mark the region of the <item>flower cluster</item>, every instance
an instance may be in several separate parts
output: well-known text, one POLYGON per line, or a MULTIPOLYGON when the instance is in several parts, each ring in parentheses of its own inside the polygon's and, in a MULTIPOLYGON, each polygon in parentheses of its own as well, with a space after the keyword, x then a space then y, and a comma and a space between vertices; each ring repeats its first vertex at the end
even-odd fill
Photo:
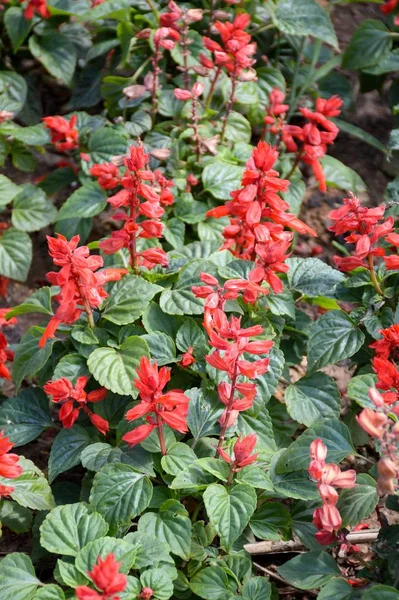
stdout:
POLYGON ((75 386, 65 377, 52 381, 47 382, 43 389, 51 397, 53 402, 61 405, 58 417, 62 423, 64 428, 71 428, 79 417, 80 410, 83 410, 97 430, 104 435, 109 431, 109 425, 108 421, 91 411, 87 405, 88 402, 93 403, 103 400, 108 392, 104 387, 88 393, 84 390, 90 377, 82 376, 77 379, 75 386))
MULTIPOLYGON (((9 454, 9 452, 13 447, 13 446, 8 437, 4 435, 4 432, 0 432, 0 477, 8 479, 14 479, 18 477, 22 474, 22 467, 18 464, 19 460, 19 456, 15 454, 9 454)), ((0 481, 0 498, 9 495, 14 491, 14 487, 3 485, 0 481)))
POLYGON ((99 556, 91 572, 86 573, 99 591, 98 592, 87 586, 78 586, 75 591, 78 600, 120 600, 119 592, 123 592, 126 588, 128 583, 126 575, 119 572, 121 563, 115 561, 115 555, 111 553, 103 559, 99 556))
MULTIPOLYGON (((399 0, 387 0, 380 8, 383 13, 387 15, 391 14, 397 10, 399 4, 399 0)), ((398 27, 399 21, 399 15, 395 15, 394 20, 394 25, 398 27)))
POLYGON ((316 110, 312 111, 307 108, 300 108, 300 112, 307 121, 302 127, 295 125, 284 125, 282 138, 288 152, 296 153, 296 158, 295 165, 301 161, 310 166, 319 185, 321 191, 325 192, 327 188, 325 176, 320 160, 327 153, 327 147, 333 143, 339 132, 339 128, 330 120, 331 117, 338 116, 343 102, 339 96, 333 96, 327 100, 320 98, 316 99, 316 110))
POLYGON ((50 320, 39 343, 40 348, 44 346, 48 338, 53 338, 58 327, 62 324, 72 324, 76 322, 84 311, 87 315, 89 326, 94 327, 92 308, 99 308, 103 300, 107 295, 104 288, 105 283, 118 280, 127 273, 127 269, 111 268, 98 271, 103 265, 103 259, 99 256, 92 256, 87 246, 78 247, 79 241, 79 235, 75 236, 69 241, 59 233, 57 238, 47 236, 50 256, 53 258, 54 264, 61 267, 61 271, 47 273, 47 278, 52 285, 62 288, 56 298, 59 305, 54 315, 50 320))
POLYGON ((311 461, 308 470, 310 477, 317 482, 318 490, 323 504, 321 508, 316 508, 313 515, 313 522, 318 531, 314 536, 321 545, 328 545, 336 540, 336 532, 342 527, 342 518, 336 506, 338 499, 338 494, 335 488, 353 488, 356 484, 356 472, 352 470, 342 472, 339 466, 333 463, 326 463, 327 447, 321 439, 315 439, 310 446, 310 455, 311 461))
POLYGON ((399 475, 399 423, 392 420, 391 415, 399 416, 399 371, 396 363, 399 359, 399 325, 396 324, 379 332, 383 337, 370 345, 377 353, 373 360, 373 369, 377 376, 376 387, 369 390, 369 396, 374 405, 374 409, 370 408, 364 408, 357 418, 359 424, 369 435, 375 438, 381 458, 378 464, 378 492, 382 496, 388 493, 394 493, 399 475))
POLYGON ((66 118, 59 116, 50 116, 42 119, 51 134, 51 141, 55 146, 56 150, 60 152, 70 151, 79 147, 79 134, 76 128, 77 120, 77 115, 72 115, 68 121, 66 118))
POLYGON ((108 201, 113 208, 119 209, 126 206, 129 212, 119 211, 114 215, 114 220, 120 220, 124 222, 123 229, 112 232, 109 238, 100 242, 99 246, 105 254, 113 254, 124 248, 128 249, 130 256, 130 262, 132 269, 141 266, 152 268, 158 264, 167 267, 167 259, 166 254, 161 248, 153 247, 139 252, 137 248, 137 238, 158 238, 162 236, 163 228, 160 218, 165 212, 160 203, 167 205, 173 202, 173 196, 169 189, 173 184, 158 170, 154 173, 147 168, 149 157, 141 146, 137 147, 132 146, 128 157, 123 160, 127 171, 121 177, 116 166, 110 163, 95 165, 91 168, 91 174, 97 177, 101 186, 105 189, 112 189, 121 184, 123 189, 110 197, 108 201))
POLYGON ((247 466, 257 461, 258 453, 252 454, 257 442, 257 434, 251 434, 243 438, 239 437, 234 444, 233 451, 234 459, 224 450, 221 448, 219 452, 222 459, 229 464, 232 472, 237 472, 247 466))
POLYGON ((132 446, 140 443, 150 435, 153 430, 157 429, 162 454, 166 454, 166 447, 163 429, 164 424, 181 433, 186 433, 188 430, 186 420, 188 412, 189 399, 181 390, 175 389, 164 393, 163 390, 171 378, 170 369, 166 367, 159 368, 156 362, 152 362, 144 355, 140 361, 140 366, 136 369, 137 377, 133 384, 139 392, 141 402, 127 412, 125 418, 129 421, 133 421, 146 415, 146 424, 141 425, 123 436, 123 440, 132 446))
POLYGON ((284 261, 289 257, 286 253, 292 241, 292 233, 285 231, 283 227, 288 227, 303 234, 316 235, 315 231, 288 211, 289 205, 277 193, 287 191, 290 182, 279 178, 279 173, 272 168, 278 157, 278 151, 264 142, 259 142, 247 164, 242 180, 242 188, 231 193, 232 200, 207 212, 207 216, 218 218, 226 215, 230 216, 230 223, 223 231, 225 242, 222 248, 227 248, 238 258, 255 261, 255 268, 249 273, 249 279, 252 283, 260 284, 265 280, 276 293, 281 292, 284 286, 276 273, 287 272, 288 268, 284 261))
MULTIPOLYGON (((232 23, 228 22, 215 21, 214 27, 220 35, 221 39, 221 45, 208 37, 203 37, 204 47, 213 53, 214 58, 214 62, 217 66, 225 68, 234 78, 240 77, 244 69, 249 69, 256 61, 252 58, 256 51, 256 43, 251 42, 251 36, 244 31, 250 23, 250 15, 245 13, 238 14, 232 23)), ((208 62, 206 66, 211 64, 208 62)))
POLYGON ((394 270, 399 269, 399 257, 396 253, 386 256, 388 250, 380 245, 381 241, 395 248, 399 247, 399 234, 394 233, 394 218, 390 217, 383 221, 385 209, 384 205, 372 208, 361 206, 360 200, 351 194, 349 198, 344 198, 344 204, 339 208, 330 212, 329 217, 334 224, 328 229, 338 235, 349 234, 344 238, 347 242, 355 245, 352 255, 347 257, 334 256, 334 260, 340 270, 348 272, 361 267, 369 270, 371 280, 378 294, 383 296, 384 294, 374 268, 374 257, 382 257, 388 270, 394 270))
POLYGON ((250 338, 263 334, 263 329, 259 324, 246 328, 241 328, 241 319, 232 315, 229 320, 221 308, 213 308, 209 310, 205 306, 205 322, 210 344, 214 348, 213 352, 205 357, 208 364, 217 370, 226 373, 228 381, 224 380, 218 384, 218 390, 219 398, 225 407, 220 419, 221 429, 217 451, 218 456, 223 448, 226 431, 236 423, 239 413, 249 409, 253 404, 257 392, 255 383, 243 381, 241 377, 255 379, 267 371, 269 363, 269 358, 257 359, 250 361, 245 358, 245 354, 254 355, 267 354, 271 349, 274 343, 269 340, 250 341, 250 338))

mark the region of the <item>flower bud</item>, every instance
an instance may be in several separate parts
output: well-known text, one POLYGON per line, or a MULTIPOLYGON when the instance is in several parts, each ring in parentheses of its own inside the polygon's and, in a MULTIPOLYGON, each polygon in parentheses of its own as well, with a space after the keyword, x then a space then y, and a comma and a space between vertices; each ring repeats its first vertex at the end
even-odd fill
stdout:
POLYGON ((383 477, 392 478, 396 478, 397 474, 397 469, 395 464, 391 459, 387 458, 384 458, 379 461, 378 466, 378 473, 383 477))

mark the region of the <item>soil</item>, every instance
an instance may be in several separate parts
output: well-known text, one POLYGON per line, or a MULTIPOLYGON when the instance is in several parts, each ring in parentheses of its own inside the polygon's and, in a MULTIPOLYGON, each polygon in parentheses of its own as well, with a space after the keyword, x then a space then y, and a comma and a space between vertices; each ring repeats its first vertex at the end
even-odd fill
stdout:
MULTIPOLYGON (((329 153, 357 172, 367 184, 367 192, 362 199, 371 204, 378 204, 382 201, 386 186, 391 178, 382 153, 363 142, 344 133, 340 133, 334 145, 329 153)), ((354 97, 354 106, 341 117, 374 135, 383 143, 387 142, 392 125, 392 118, 387 101, 377 91, 361 95, 355 73, 347 73, 353 85, 354 97)), ((306 222, 318 231, 317 243, 321 245, 321 257, 328 262, 332 262, 331 236, 328 230, 328 214, 334 206, 342 202, 343 193, 333 190, 324 195, 319 192, 316 185, 310 179, 310 186, 301 215, 306 222)), ((32 235, 35 259, 26 283, 10 282, 6 298, 0 301, 0 306, 13 306, 20 303, 33 291, 45 283, 45 274, 52 266, 48 258, 45 240, 46 230, 32 235)), ((378 6, 354 3, 335 7, 332 17, 337 33, 341 49, 345 48, 358 25, 366 18, 381 19, 381 13, 378 6)), ((278 586, 280 597, 289 600, 312 600, 317 594, 292 589, 273 576, 277 566, 292 558, 295 553, 284 553, 258 557, 254 560, 262 567, 268 569, 271 580, 278 586)), ((39 167, 34 175, 21 173, 9 165, 1 171, 18 184, 34 181, 37 177, 49 173, 58 157, 49 154, 40 158, 39 167)), ((53 433, 17 450, 32 460, 40 467, 46 469, 53 433)), ((15 551, 30 552, 32 548, 31 534, 15 534, 5 529, 0 544, 0 556, 15 551)), ((25 315, 19 318, 18 325, 6 332, 11 343, 16 342, 27 328, 42 321, 40 316, 25 315)), ((345 392, 350 373, 345 367, 332 367, 329 372, 337 382, 341 392, 345 392)), ((354 577, 359 563, 357 557, 344 555, 340 560, 347 573, 354 577)), ((311 254, 314 243, 303 241, 298 246, 298 253, 307 256, 311 254)), ((377 515, 373 514, 366 522, 370 528, 379 527, 377 515)), ((360 556, 367 560, 370 556, 369 546, 361 546, 360 556)), ((83 474, 77 469, 71 476, 70 481, 78 481, 83 474)), ((13 385, 8 385, 4 391, 6 395, 12 396, 14 392, 13 385)), ((399 514, 386 512, 391 523, 399 514)), ((63 199, 55 198, 56 204, 63 199)), ((293 377, 302 375, 297 373, 293 377)))

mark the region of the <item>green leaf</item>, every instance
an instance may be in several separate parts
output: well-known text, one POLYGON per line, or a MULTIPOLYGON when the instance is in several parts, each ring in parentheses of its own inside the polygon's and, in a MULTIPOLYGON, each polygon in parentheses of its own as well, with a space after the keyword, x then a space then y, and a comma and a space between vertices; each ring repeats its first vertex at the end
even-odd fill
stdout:
POLYGON ((383 585, 374 585, 363 593, 362 600, 398 600, 398 590, 392 587, 383 585))
POLYGON ((96 472, 100 471, 104 465, 121 461, 122 452, 120 448, 112 446, 110 444, 98 442, 98 443, 91 444, 84 449, 81 454, 81 461, 84 468, 96 472))
POLYGON ((190 399, 188 411, 187 422, 189 428, 195 440, 205 436, 214 435, 218 430, 217 420, 220 418, 222 411, 219 400, 208 393, 205 397, 203 391, 197 388, 193 388, 185 392, 190 399))
POLYGON ((27 95, 27 85, 24 78, 19 74, 9 71, 0 71, 0 110, 5 110, 16 114, 20 112, 25 103, 27 95))
POLYGON ((15 446, 21 446, 35 439, 48 427, 52 427, 53 423, 50 414, 48 397, 39 389, 33 387, 22 390, 16 397, 5 400, 0 406, 0 430, 4 430, 7 435, 15 446))
POLYGON ((271 14, 273 20, 276 27, 282 32, 289 35, 304 36, 311 36, 321 40, 337 49, 338 47, 338 42, 333 25, 327 12, 314 0, 278 0, 276 12, 271 14))
MULTIPOLYGON (((228 116, 225 134, 225 138, 235 142, 238 140, 249 143, 251 139, 251 125, 247 119, 240 113, 233 111, 228 116)), ((248 102, 244 102, 245 98, 243 92, 240 97, 237 90, 235 94, 235 101, 243 104, 248 102)), ((241 82, 241 87, 244 82, 241 82)), ((257 100, 255 97, 255 103, 257 100)), ((250 105, 253 102, 249 102, 250 105)), ((256 91, 256 84, 255 89, 256 91)))
POLYGON ((322 420, 328 418, 338 418, 340 414, 340 392, 334 380, 326 374, 320 372, 316 372, 300 379, 295 384, 289 385, 285 392, 285 401, 288 411, 292 418, 302 424, 309 426, 322 420))
POLYGON ((392 47, 392 40, 391 33, 381 21, 372 19, 363 21, 353 35, 347 48, 343 56, 342 67, 346 69, 361 69, 375 65, 381 62, 389 53, 392 47))
POLYGON ((35 157, 30 149, 26 147, 26 145, 19 141, 15 139, 12 141, 11 152, 12 163, 15 168, 22 171, 27 172, 34 172, 36 168, 37 164, 35 157))
POLYGON ((160 508, 159 513, 148 512, 141 517, 138 523, 138 532, 143 535, 147 534, 167 543, 172 553, 184 559, 188 559, 190 555, 192 530, 192 526, 186 510, 182 504, 176 500, 167 500, 160 508))
POLYGON ((327 184, 333 187, 336 187, 345 191, 352 191, 355 193, 359 193, 367 190, 366 185, 359 175, 355 171, 331 156, 326 155, 320 159, 326 179, 327 184))
POLYGON ((29 20, 24 17, 24 12, 22 8, 11 6, 4 14, 4 24, 8 35, 11 41, 14 52, 15 53, 19 48, 29 33, 32 27, 32 20, 29 20))
POLYGON ((104 17, 111 18, 114 16, 118 17, 118 12, 122 10, 124 14, 124 9, 129 8, 131 4, 129 0, 106 0, 106 1, 98 5, 86 12, 81 15, 81 20, 84 22, 88 22, 96 20, 106 18, 104 17))
POLYGON ((286 262, 289 266, 288 277, 289 285, 296 290, 310 297, 324 296, 333 297, 335 286, 339 283, 345 280, 345 276, 340 272, 332 268, 317 258, 291 258, 286 262))
POLYGON ((51 296, 50 287, 44 286, 34 292, 21 304, 10 310, 7 314, 7 319, 27 313, 36 313, 52 315, 51 296))
POLYGON ((22 506, 36 510, 50 510, 54 505, 54 500, 51 489, 47 480, 42 473, 30 460, 20 457, 19 464, 23 469, 23 473, 17 478, 10 479, 0 478, 2 485, 10 486, 14 488, 13 492, 10 495, 12 499, 22 506))
POLYGON ((55 368, 52 378, 54 380, 64 377, 75 383, 78 377, 85 376, 89 376, 86 359, 81 355, 77 353, 72 353, 65 356, 63 356, 55 368))
POLYGON ((32 259, 32 243, 30 238, 26 233, 13 228, 4 231, 0 237, 0 275, 23 282, 26 280, 32 259))
POLYGON ((253 514, 250 520, 249 525, 252 532, 256 537, 262 540, 273 540, 290 539, 290 535, 292 523, 292 519, 288 510, 283 504, 276 502, 266 502, 253 514))
POLYGON ((249 465, 249 466, 242 468, 236 475, 235 479, 236 483, 244 483, 249 485, 255 488, 273 492, 274 490, 272 483, 268 474, 262 470, 262 468, 253 465, 249 465))
POLYGON ((56 565, 54 572, 54 577, 57 582, 63 585, 75 588, 80 585, 87 585, 89 582, 88 578, 79 571, 76 567, 74 563, 73 559, 68 559, 65 556, 65 560, 58 559, 56 565))
POLYGON ((330 555, 323 551, 314 551, 301 554, 290 560, 277 569, 278 573, 289 583, 300 589, 309 589, 321 587, 334 577, 340 575, 340 570, 334 559, 330 555))
POLYGON ((308 370, 312 371, 351 357, 359 350, 365 339, 365 337, 356 324, 343 311, 333 310, 324 314, 314 325, 311 330, 308 342, 308 370))
POLYGON ((7 527, 12 531, 16 533, 25 533, 30 531, 32 523, 32 513, 28 508, 21 506, 15 502, 7 500, 3 500, 0 510, 0 521, 2 525, 7 527))
POLYGON ((80 503, 56 507, 47 515, 40 528, 40 543, 47 550, 52 553, 76 557, 78 553, 87 543, 106 535, 108 531, 108 525, 99 513, 90 513, 85 504, 80 503))
POLYGON ((161 569, 150 569, 143 572, 140 577, 140 581, 142 586, 153 590, 154 598, 157 600, 168 600, 173 594, 173 580, 172 578, 165 568, 161 569))
POLYGON ((12 222, 15 228, 27 232, 37 231, 45 227, 54 221, 57 211, 52 202, 48 200, 44 192, 39 188, 31 184, 25 184, 22 189, 15 197, 13 201, 12 216, 12 222))
POLYGON ((272 592, 271 584, 266 578, 262 577, 252 577, 247 581, 245 582, 242 591, 242 596, 243 600, 270 600, 272 592))
POLYGON ((241 167, 215 160, 206 165, 202 173, 202 180, 204 188, 207 191, 214 197, 221 200, 229 200, 231 192, 239 188, 241 184, 241 180, 243 172, 243 167, 241 167))
POLYGON ((90 502, 94 509, 104 516, 105 520, 116 529, 118 525, 129 523, 131 519, 140 514, 147 508, 151 500, 153 488, 149 479, 128 465, 120 464, 116 463, 111 465, 106 465, 95 475, 90 496, 90 502))
POLYGON ((21 188, 4 175, 0 174, 0 206, 3 207, 7 205, 19 192, 21 188))
POLYGON ((170 555, 170 551, 168 545, 164 542, 147 534, 143 535, 136 531, 127 534, 124 539, 126 541, 133 544, 139 544, 138 554, 135 563, 135 568, 140 569, 150 566, 157 566, 161 563, 169 563, 174 565, 173 559, 170 555))
POLYGON ((245 436, 253 433, 257 433, 257 449, 262 451, 262 455, 266 458, 271 456, 276 452, 277 448, 274 437, 273 430, 273 425, 269 413, 266 408, 262 408, 261 412, 256 416, 251 416, 247 413, 241 413, 238 418, 238 431, 241 435, 245 436))
POLYGON ((185 469, 179 472, 169 487, 172 489, 178 489, 198 491, 206 489, 211 484, 215 482, 215 476, 210 473, 202 467, 198 460, 195 460, 192 464, 188 465, 185 469))
POLYGON ((17 140, 31 146, 38 146, 46 144, 50 141, 50 135, 48 129, 46 129, 43 123, 25 127, 20 126, 10 121, 0 125, 0 134, 8 135, 17 140))
POLYGON ((228 587, 229 581, 226 573, 220 566, 214 566, 203 569, 192 578, 190 584, 191 589, 196 595, 205 600, 227 600, 232 597, 228 587))
POLYGON ((358 524, 367 517, 369 517, 376 507, 378 500, 378 495, 376 489, 376 483, 373 478, 366 474, 360 474, 357 478, 355 487, 343 490, 340 495, 337 507, 341 515, 343 523, 343 527, 351 527, 358 524))
POLYGON ((168 452, 161 460, 161 465, 165 472, 171 475, 176 476, 187 467, 189 467, 193 462, 197 460, 197 456, 191 448, 187 444, 176 442, 169 447, 168 452))
POLYGON ((74 425, 71 429, 62 429, 56 437, 51 448, 48 469, 50 483, 60 474, 81 463, 81 454, 84 448, 91 444, 91 438, 87 431, 78 425, 74 425))
POLYGON ((331 419, 315 425, 308 429, 297 438, 282 454, 278 460, 276 467, 277 473, 288 473, 308 468, 310 460, 309 453, 309 447, 312 441, 320 437, 328 448, 328 462, 338 463, 348 455, 354 451, 351 441, 349 431, 345 424, 335 419, 331 419))
POLYGON ((24 334, 16 348, 15 353, 12 372, 15 385, 18 390, 24 377, 33 377, 44 366, 51 355, 53 346, 57 339, 48 340, 42 349, 38 345, 45 329, 35 326, 28 329, 28 331, 24 334))
POLYGON ((166 334, 161 332, 155 332, 141 336, 148 344, 152 358, 157 361, 159 366, 165 365, 171 363, 176 362, 176 349, 175 344, 172 338, 166 334))
POLYGON ((105 559, 108 554, 113 553, 116 561, 122 563, 118 571, 127 574, 134 564, 138 550, 138 546, 130 544, 128 542, 112 537, 103 537, 87 543, 78 554, 75 561, 75 566, 85 577, 90 570, 91 572, 99 557, 105 559))
POLYGON ((256 494, 254 489, 247 485, 243 484, 239 484, 227 489, 221 485, 213 484, 208 487, 204 493, 203 498, 206 510, 210 521, 215 528, 221 539, 221 544, 224 549, 228 551, 244 530, 256 508, 256 494))
POLYGON ((109 296, 104 303, 102 307, 102 317, 118 325, 122 325, 129 324, 134 322, 143 315, 153 297, 162 289, 160 286, 150 283, 141 277, 133 275, 129 275, 116 282, 113 286, 109 296))
POLYGON ((48 72, 56 78, 61 80, 68 86, 71 84, 76 64, 77 57, 75 45, 65 36, 58 32, 57 35, 49 34, 45 35, 40 38, 34 35, 29 38, 29 47, 30 51, 35 58, 39 60, 48 72))
POLYGON ((106 194, 102 188, 95 182, 88 182, 71 194, 71 195, 62 205, 57 216, 56 222, 66 219, 75 218, 91 218, 103 212, 107 203, 107 199, 106 194))
POLYGON ((0 576, 2 596, 2 600, 32 600, 38 586, 42 584, 36 576, 35 571, 30 558, 24 554, 20 553, 11 553, 1 560, 0 565, 0 576))
POLYGON ((90 135, 88 148, 92 159, 95 163, 101 163, 110 161, 113 156, 124 154, 127 148, 127 139, 117 131, 109 127, 102 127, 90 135))
POLYGON ((333 578, 323 587, 318 596, 318 600, 359 600, 358 594, 353 587, 342 578, 333 578))
MULTIPOLYGON (((284 368, 284 354, 277 346, 273 346, 269 354, 269 364, 267 372, 257 378, 257 387, 258 393, 264 403, 268 402, 276 389, 284 368)), ((254 356, 255 359, 264 358, 264 354, 263 356, 254 356)))
POLYGON ((348 385, 347 393, 349 398, 354 401, 362 407, 375 408, 374 403, 370 399, 368 394, 370 387, 375 387, 377 380, 376 375, 372 374, 366 374, 353 377, 350 381, 348 385))
POLYGON ((160 308, 166 313, 172 315, 195 315, 203 313, 203 300, 195 297, 191 290, 185 289, 179 289, 177 290, 166 290, 161 294, 160 301, 160 308))
POLYGON ((175 249, 180 249, 184 241, 185 233, 185 223, 178 218, 172 218, 167 221, 165 228, 163 232, 163 236, 170 245, 175 249))
MULTIPOLYGON (((151 115, 143 110, 139 110, 130 116, 130 120, 125 122, 125 127, 129 134, 133 137, 139 137, 144 133, 151 130, 152 124, 151 115)), ((131 33, 129 33, 129 38, 131 38, 131 33)))
POLYGON ((52 584, 48 584, 38 590, 34 596, 34 600, 65 600, 65 596, 63 591, 58 585, 52 584))
POLYGON ((118 350, 114 348, 106 347, 98 348, 91 353, 88 360, 88 367, 90 372, 99 383, 116 394, 137 396, 137 390, 133 386, 133 381, 137 376, 136 369, 139 365, 142 356, 150 357, 148 346, 144 340, 138 336, 131 336, 125 340, 118 350))

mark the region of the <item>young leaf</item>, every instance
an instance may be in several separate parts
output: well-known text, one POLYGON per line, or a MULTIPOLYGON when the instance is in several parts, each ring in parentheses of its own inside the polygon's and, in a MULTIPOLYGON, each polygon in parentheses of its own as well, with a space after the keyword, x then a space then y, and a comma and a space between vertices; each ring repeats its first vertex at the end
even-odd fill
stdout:
POLYGON ((87 507, 82 503, 79 503, 56 507, 47 515, 40 528, 41 535, 40 540, 42 546, 52 553, 76 557, 79 551, 89 542, 102 537, 106 535, 108 531, 108 525, 99 513, 90 513, 87 507))
POLYGON ((204 493, 203 497, 207 513, 211 523, 212 523, 221 539, 222 547, 228 551, 241 534, 248 523, 256 507, 256 494, 253 488, 244 484, 239 484, 227 489, 221 485, 213 484, 208 487, 204 493))
POLYGON ((90 355, 87 363, 90 372, 99 383, 116 394, 129 395, 136 397, 138 393, 132 382, 137 376, 136 369, 139 365, 142 356, 150 356, 148 345, 140 336, 131 336, 125 340, 118 350, 110 347, 104 347, 94 350, 90 355))

